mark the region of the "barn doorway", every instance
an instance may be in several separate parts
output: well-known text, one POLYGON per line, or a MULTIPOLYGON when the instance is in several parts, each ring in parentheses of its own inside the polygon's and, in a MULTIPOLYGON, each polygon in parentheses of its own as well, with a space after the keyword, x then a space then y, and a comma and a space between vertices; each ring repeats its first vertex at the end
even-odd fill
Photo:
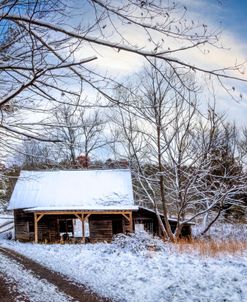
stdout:
POLYGON ((121 217, 117 218, 116 218, 112 220, 112 231, 113 235, 120 233, 123 233, 124 232, 123 225, 123 218, 121 217))
POLYGON ((68 219, 64 218, 65 219, 58 219, 58 223, 59 233, 61 237, 62 235, 63 240, 68 240, 70 236, 71 237, 74 237, 74 234, 73 221, 72 219, 68 219))

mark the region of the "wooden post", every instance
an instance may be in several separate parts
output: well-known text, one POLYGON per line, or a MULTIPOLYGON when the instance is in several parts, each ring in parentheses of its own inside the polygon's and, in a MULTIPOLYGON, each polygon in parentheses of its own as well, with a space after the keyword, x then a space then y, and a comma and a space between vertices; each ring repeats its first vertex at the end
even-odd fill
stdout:
POLYGON ((132 212, 125 212, 127 213, 122 213, 122 214, 128 222, 127 231, 129 232, 133 232, 133 223, 132 216, 132 212))
POLYGON ((38 226, 37 215, 38 214, 34 213, 34 229, 35 239, 35 243, 38 243, 38 226))
POLYGON ((34 229, 35 239, 35 243, 38 243, 38 223, 45 214, 40 214, 34 213, 34 229))
POLYGON ((132 212, 129 213, 129 217, 130 221, 129 219, 130 225, 130 232, 133 232, 133 225, 132 212))
POLYGON ((85 229, 84 218, 84 214, 81 214, 82 220, 81 219, 82 223, 82 243, 85 243, 85 229))

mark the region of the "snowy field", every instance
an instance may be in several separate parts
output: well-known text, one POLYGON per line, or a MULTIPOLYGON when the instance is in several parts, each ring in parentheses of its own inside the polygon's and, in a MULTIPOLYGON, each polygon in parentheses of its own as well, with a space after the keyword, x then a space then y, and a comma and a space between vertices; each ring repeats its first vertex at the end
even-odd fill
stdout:
POLYGON ((216 258, 203 258, 198 255, 185 253, 180 254, 169 245, 150 237, 145 232, 130 236, 121 235, 112 244, 60 245, 48 245, 25 243, 25 244, 1 239, 0 245, 11 248, 56 271, 67 275, 71 280, 75 280, 86 285, 96 292, 103 296, 111 298, 115 301, 142 302, 165 302, 169 301, 208 302, 247 302, 247 251, 240 255, 222 255, 216 258), (151 251, 154 245, 157 251, 151 251))

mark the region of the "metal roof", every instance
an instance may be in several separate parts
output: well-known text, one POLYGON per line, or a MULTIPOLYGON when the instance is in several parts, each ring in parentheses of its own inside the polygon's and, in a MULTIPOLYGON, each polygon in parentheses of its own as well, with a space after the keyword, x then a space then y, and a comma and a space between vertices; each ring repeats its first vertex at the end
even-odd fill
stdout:
POLYGON ((134 203, 132 187, 131 172, 127 169, 113 169, 109 170, 65 170, 43 171, 21 171, 21 172, 11 197, 8 209, 29 209, 34 208, 47 209, 78 209, 105 210, 113 209, 117 210, 126 209, 137 209, 134 203))

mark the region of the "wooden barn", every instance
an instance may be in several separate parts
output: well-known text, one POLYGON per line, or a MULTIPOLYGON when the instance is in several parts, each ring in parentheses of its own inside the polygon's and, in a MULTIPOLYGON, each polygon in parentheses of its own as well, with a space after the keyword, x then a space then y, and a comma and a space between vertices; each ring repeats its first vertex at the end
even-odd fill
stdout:
POLYGON ((128 169, 102 170, 76 170, 70 171, 66 170, 42 171, 22 171, 19 177, 10 200, 9 209, 14 211, 15 233, 15 239, 20 241, 53 242, 70 241, 72 242, 83 241, 97 242, 104 241, 110 242, 114 234, 132 232, 134 228, 133 225, 133 212, 137 211, 138 207, 134 205, 132 187, 131 174, 128 169))
MULTIPOLYGON (((128 169, 102 169, 98 170, 74 170, 34 171, 22 171, 19 177, 10 200, 9 209, 14 211, 15 239, 21 241, 48 242, 111 242, 113 235, 120 233, 128 233, 138 230, 144 230, 149 232, 154 235, 161 235, 156 215, 154 211, 136 206, 133 198, 131 174, 128 169)), ((187 224, 183 227, 182 236, 191 236, 191 224, 187 224)), ((169 219, 172 229, 176 228, 176 220, 169 219)))

